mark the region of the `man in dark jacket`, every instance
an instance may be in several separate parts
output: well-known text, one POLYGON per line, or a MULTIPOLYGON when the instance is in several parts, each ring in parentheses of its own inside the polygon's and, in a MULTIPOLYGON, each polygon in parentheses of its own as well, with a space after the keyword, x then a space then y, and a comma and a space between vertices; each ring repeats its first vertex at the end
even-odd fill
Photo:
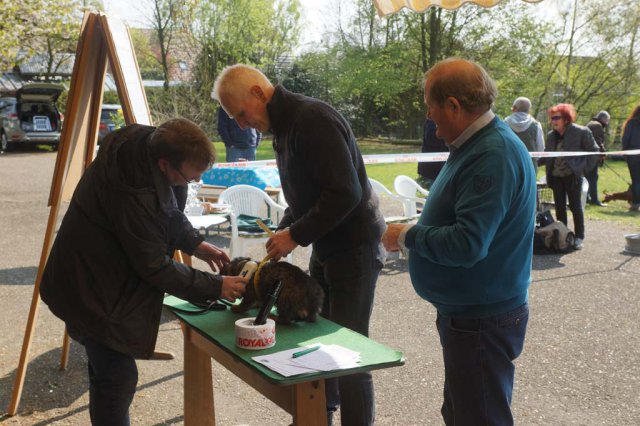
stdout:
POLYGON ((221 277, 191 268, 172 259, 174 250, 178 249, 202 259, 215 270, 229 261, 226 254, 204 240, 183 214, 188 182, 199 180, 201 175, 215 161, 215 150, 206 135, 197 125, 185 119, 173 119, 158 127, 131 125, 112 133, 103 141, 97 157, 83 175, 75 191, 52 248, 42 279, 40 293, 52 312, 65 322, 70 336, 84 345, 88 356, 90 388, 90 414, 93 425, 129 425, 128 409, 134 395, 137 382, 136 358, 150 358, 154 351, 165 292, 193 302, 204 302, 221 298, 233 300, 243 293, 246 281, 239 277, 221 277))
MULTIPOLYGON (((434 121, 427 117, 423 126, 423 139, 421 152, 447 152, 448 149, 444 141, 436 136, 436 125, 434 121)), ((444 166, 445 162, 420 162, 417 169, 420 179, 419 183, 426 188, 429 189, 437 177, 444 166)))
MULTIPOLYGON (((378 208, 378 200, 369 184, 363 160, 350 127, 346 120, 331 106, 318 100, 290 92, 281 86, 274 87, 259 70, 245 65, 234 65, 223 70, 216 81, 214 88, 215 97, 242 128, 253 127, 261 131, 271 131, 274 136, 274 147, 284 195, 289 205, 275 235, 267 243, 268 255, 275 259, 281 258, 298 246, 314 244, 309 267, 312 276, 320 282, 326 294, 323 316, 367 336, 372 309, 376 281, 383 264, 383 250, 380 244, 381 236, 385 228, 384 220, 378 208)), ((375 421, 372 375, 366 372, 327 381, 326 386, 328 419, 331 423, 333 413, 340 405, 342 425, 370 425, 375 421)))
MULTIPOLYGON (((608 112, 603 110, 599 112, 587 123, 586 127, 590 129, 601 153, 606 151, 606 134, 605 130, 608 125, 610 120, 610 116, 608 112)), ((589 183, 588 196, 587 202, 592 205, 601 206, 606 206, 599 200, 597 187, 598 179, 598 168, 603 165, 604 157, 601 157, 594 167, 590 170, 585 171, 585 177, 589 183)))
POLYGON ((256 158, 256 151, 262 137, 262 133, 251 127, 244 128, 240 128, 233 118, 231 118, 221 107, 218 109, 217 124, 217 129, 226 149, 226 162, 249 161, 254 161, 256 158))

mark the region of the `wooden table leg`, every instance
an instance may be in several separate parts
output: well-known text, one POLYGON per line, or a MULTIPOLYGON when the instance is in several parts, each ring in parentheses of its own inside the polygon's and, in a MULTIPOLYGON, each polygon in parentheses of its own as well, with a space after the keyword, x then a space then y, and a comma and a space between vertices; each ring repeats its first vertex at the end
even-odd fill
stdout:
POLYGON ((324 380, 316 380, 318 381, 307 382, 294 385, 293 417, 293 425, 308 426, 327 426, 327 417, 325 391, 325 384, 324 380))
POLYGON ((211 426, 215 425, 215 418, 212 379, 211 357, 191 343, 191 335, 192 331, 187 327, 183 326, 184 340, 184 422, 185 426, 211 426))

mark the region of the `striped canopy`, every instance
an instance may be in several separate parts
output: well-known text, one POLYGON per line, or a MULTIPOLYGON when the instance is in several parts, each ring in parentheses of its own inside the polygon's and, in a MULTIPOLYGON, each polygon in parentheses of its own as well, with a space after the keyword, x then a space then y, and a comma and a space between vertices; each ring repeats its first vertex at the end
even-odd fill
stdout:
MULTIPOLYGON (((483 7, 491 7, 503 0, 372 0, 378 12, 379 16, 383 16, 395 13, 405 7, 417 12, 421 12, 432 6, 441 7, 447 9, 456 9, 466 3, 473 3, 483 7)), ((522 0, 528 2, 533 3, 543 1, 541 0, 522 0)))

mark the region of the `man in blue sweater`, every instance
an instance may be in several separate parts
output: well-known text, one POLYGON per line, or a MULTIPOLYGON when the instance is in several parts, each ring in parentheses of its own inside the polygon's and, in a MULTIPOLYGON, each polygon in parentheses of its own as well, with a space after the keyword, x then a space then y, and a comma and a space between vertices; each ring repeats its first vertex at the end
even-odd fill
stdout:
POLYGON ((441 411, 446 425, 510 425, 514 423, 510 407, 514 380, 514 360, 522 352, 528 318, 527 298, 530 281, 536 188, 534 168, 526 148, 508 126, 490 110, 498 92, 494 82, 479 64, 461 59, 450 59, 438 63, 426 73, 424 99, 430 115, 437 125, 437 135, 445 140, 452 151, 443 169, 431 188, 427 202, 417 225, 391 224, 382 238, 388 251, 408 250, 410 275, 416 292, 437 308, 437 326, 443 351, 445 369, 444 400, 441 411))

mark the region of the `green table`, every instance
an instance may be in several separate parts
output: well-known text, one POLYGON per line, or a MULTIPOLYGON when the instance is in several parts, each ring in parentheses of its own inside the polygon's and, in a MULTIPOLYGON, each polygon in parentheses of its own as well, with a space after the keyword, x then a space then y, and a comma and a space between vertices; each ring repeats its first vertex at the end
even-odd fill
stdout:
POLYGON ((197 315, 184 313, 175 309, 195 311, 199 309, 187 302, 169 295, 163 303, 180 320, 184 336, 184 381, 185 425, 214 425, 215 421, 210 357, 214 359, 293 416, 293 425, 326 425, 326 405, 324 391, 324 379, 366 371, 404 365, 403 353, 391 349, 349 329, 319 317, 316 323, 297 323, 290 325, 276 325, 276 345, 269 349, 254 351, 236 347, 234 324, 238 319, 255 315, 255 310, 242 315, 234 314, 230 310, 209 312, 197 315), (338 344, 352 350, 360 352, 362 361, 358 368, 285 377, 252 360, 251 357, 308 345, 313 343, 338 344))

